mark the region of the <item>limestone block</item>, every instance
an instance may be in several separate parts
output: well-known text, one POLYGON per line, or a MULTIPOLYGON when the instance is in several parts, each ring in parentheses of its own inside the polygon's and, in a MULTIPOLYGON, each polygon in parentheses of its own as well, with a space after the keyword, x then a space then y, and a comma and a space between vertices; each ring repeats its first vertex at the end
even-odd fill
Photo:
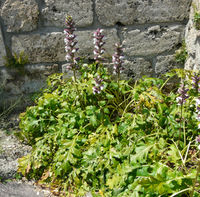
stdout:
POLYGON ((122 72, 122 78, 126 79, 130 79, 131 78, 135 80, 140 78, 141 77, 145 75, 147 76, 151 76, 153 73, 153 68, 150 62, 146 60, 143 58, 135 58, 135 59, 131 61, 127 60, 123 63, 124 70, 122 72))
MULTIPOLYGON (((40 34, 24 35, 13 36, 12 39, 12 51, 18 53, 23 50, 28 57, 30 62, 33 63, 48 62, 65 61, 65 56, 66 54, 64 48, 65 48, 64 39, 64 34, 61 32, 54 32, 52 33, 48 33, 41 35, 40 34)), ((77 35, 78 42, 77 47, 79 48, 78 55, 79 56, 87 58, 93 58, 93 32, 95 31, 78 31, 74 33, 77 35)), ((114 51, 114 44, 115 42, 119 42, 119 38, 117 36, 117 32, 114 28, 109 30, 105 30, 104 34, 106 43, 105 46, 106 54, 105 52, 105 57, 111 57, 114 51)))
POLYGON ((4 65, 4 57, 6 56, 6 52, 4 43, 2 33, 0 28, 0 67, 4 65))
POLYGON ((185 32, 185 41, 188 54, 189 57, 188 58, 185 64, 185 69, 187 69, 200 70, 200 48, 199 50, 200 44, 200 32, 195 27, 194 20, 194 16, 196 11, 199 12, 200 10, 200 4, 199 0, 193 0, 193 1, 190 12, 190 19, 186 27, 185 32))
POLYGON ((191 56, 195 56, 196 52, 196 46, 197 38, 198 30, 196 30, 194 25, 193 20, 190 20, 187 25, 186 27, 185 34, 185 40, 188 53, 191 56))
POLYGON ((195 59, 190 56, 186 61, 184 69, 185 68, 187 70, 193 70, 195 66, 195 59))
POLYGON ((156 58, 155 73, 158 75, 163 74, 167 72, 176 67, 175 59, 174 55, 169 55, 165 56, 159 56, 156 58))
POLYGON ((49 33, 40 35, 40 34, 27 35, 23 35, 13 36, 12 39, 12 51, 18 53, 19 53, 24 50, 25 55, 27 55, 30 62, 30 63, 51 62, 59 61, 63 61, 64 51, 64 47, 63 34, 59 32, 54 32, 56 33, 49 33))
POLYGON ((28 94, 37 92, 41 90, 43 87, 44 89, 46 85, 45 81, 46 83, 46 78, 42 77, 44 78, 34 78, 26 77, 24 82, 20 84, 20 89, 24 94, 28 94))
POLYGON ((38 74, 36 75, 41 74, 47 76, 48 76, 54 73, 58 73, 59 72, 59 68, 58 64, 55 64, 51 65, 28 65, 25 67, 25 71, 30 74, 33 75, 34 73, 34 75, 38 74))
POLYGON ((200 70, 200 36, 197 37, 196 48, 196 56, 194 70, 200 70))
POLYGON ((10 32, 29 31, 31 31, 37 28, 39 12, 39 9, 37 4, 35 0, 6 0, 5 3, 4 3, 0 13, 2 18, 3 18, 4 22, 7 27, 7 31, 10 32))
POLYGON ((110 26, 114 25, 119 22, 125 25, 150 23, 165 22, 182 21, 187 18, 188 18, 189 8, 191 0, 150 0, 123 0, 124 1, 116 0, 108 0, 104 1, 100 0, 96 0, 96 6, 95 10, 97 14, 99 20, 103 25, 110 26))
POLYGON ((43 65, 27 65, 25 68, 25 73, 22 75, 18 73, 20 72, 16 69, 11 69, 5 68, 0 70, 0 81, 1 87, 5 95, 6 94, 13 95, 28 94, 36 92, 41 90, 41 88, 45 87, 46 83, 45 83, 47 76, 56 72, 58 72, 58 67, 57 63, 52 65, 47 65, 49 66, 43 65))
POLYGON ((123 45, 125 49, 125 54, 128 56, 145 56, 158 54, 166 51, 170 51, 176 45, 181 42, 182 33, 180 29, 184 30, 184 27, 178 25, 167 28, 168 27, 162 27, 158 25, 156 26, 150 27, 149 29, 145 30, 135 29, 137 30, 129 30, 131 31, 125 30, 123 33, 124 38, 123 45))
POLYGON ((92 0, 45 0, 46 7, 42 10, 42 15, 44 19, 45 23, 44 22, 45 26, 51 26, 64 27, 65 25, 65 19, 66 15, 68 15, 72 16, 76 24, 76 26, 81 27, 91 25, 93 22, 93 15, 92 4, 93 6, 92 0))

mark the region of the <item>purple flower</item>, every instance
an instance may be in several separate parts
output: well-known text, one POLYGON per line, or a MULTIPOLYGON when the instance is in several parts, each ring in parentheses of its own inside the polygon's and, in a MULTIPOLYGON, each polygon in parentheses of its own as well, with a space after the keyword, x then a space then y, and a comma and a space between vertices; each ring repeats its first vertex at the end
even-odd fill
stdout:
POLYGON ((196 141, 199 145, 197 145, 198 150, 200 150, 200 135, 198 137, 197 135, 196 141))
POLYGON ((200 77, 198 73, 194 73, 194 76, 192 78, 192 84, 193 88, 197 91, 195 92, 198 92, 199 94, 200 90, 199 86, 200 82, 200 77))
POLYGON ((200 143, 200 135, 199 136, 198 135, 196 139, 197 143, 200 143))
POLYGON ((114 70, 114 74, 118 74, 121 73, 121 72, 124 68, 123 69, 122 65, 124 58, 123 54, 122 56, 123 51, 121 45, 117 43, 115 44, 116 48, 116 51, 112 57, 112 63, 114 64, 113 68, 114 70))
POLYGON ((76 70, 78 69, 78 65, 77 65, 79 58, 74 56, 76 55, 75 54, 78 50, 79 49, 74 46, 77 44, 76 35, 73 34, 75 30, 75 24, 71 16, 67 16, 66 19, 66 29, 64 31, 65 37, 64 41, 66 45, 65 46, 65 50, 67 54, 66 54, 65 58, 70 64, 71 65, 67 66, 67 69, 76 70))
POLYGON ((178 105, 183 105, 186 101, 187 98, 189 98, 189 95, 186 93, 190 90, 186 88, 184 83, 182 83, 178 90, 178 92, 180 96, 176 98, 176 100, 178 103, 178 105))
POLYGON ((102 35, 103 30, 98 28, 97 31, 95 31, 93 35, 94 39, 93 38, 94 44, 94 58, 96 61, 98 63, 103 60, 102 56, 105 51, 105 48, 104 50, 103 45, 106 43, 103 41, 104 35, 102 35))
POLYGON ((103 81, 104 80, 99 77, 101 76, 97 76, 95 79, 94 77, 95 85, 93 88, 93 94, 98 94, 103 90, 104 86, 102 83, 103 81))
MULTIPOLYGON (((197 121, 199 121, 200 123, 200 98, 197 98, 196 101, 196 108, 197 116, 196 117, 197 121)), ((200 124, 199 122, 198 127, 200 130, 200 124)))

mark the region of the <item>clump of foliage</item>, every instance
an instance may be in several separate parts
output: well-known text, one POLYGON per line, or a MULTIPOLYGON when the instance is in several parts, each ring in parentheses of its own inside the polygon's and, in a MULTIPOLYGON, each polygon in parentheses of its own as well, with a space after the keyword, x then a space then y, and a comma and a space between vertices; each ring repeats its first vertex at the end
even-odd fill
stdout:
POLYGON ((188 54, 185 42, 183 42, 181 47, 176 51, 175 55, 175 59, 178 65, 183 67, 187 59, 188 55, 188 54))
POLYGON ((37 180, 39 184, 47 185, 60 196, 82 196, 89 192, 94 196, 149 197, 186 196, 195 197, 199 196, 200 146, 199 126, 200 119, 199 92, 200 74, 176 69, 170 73, 166 74, 167 80, 143 77, 133 84, 129 81, 120 80, 121 65, 123 57, 120 45, 116 45, 116 52, 113 58, 114 70, 117 75, 117 79, 108 73, 107 69, 101 64, 99 60, 103 52, 98 47, 103 45, 102 31, 98 29, 94 36, 96 49, 94 55, 99 55, 95 63, 87 65, 74 60, 76 50, 71 50, 72 36, 66 32, 67 51, 73 52, 70 57, 65 57, 72 61, 70 68, 74 71, 73 79, 66 79, 63 74, 54 74, 48 78, 48 87, 43 91, 43 95, 36 100, 36 105, 28 108, 25 113, 22 113, 20 118, 21 138, 33 147, 32 152, 19 160, 19 167, 18 171, 28 178, 37 180), (164 91, 168 80, 176 74, 181 80, 181 85, 169 93, 164 91), (80 77, 76 77, 76 72, 80 72, 80 77))
POLYGON ((14 68, 20 71, 24 71, 24 67, 26 63, 27 64, 29 62, 28 58, 24 53, 23 51, 18 54, 16 53, 11 54, 9 51, 10 54, 9 55, 5 57, 5 66, 9 68, 14 68))

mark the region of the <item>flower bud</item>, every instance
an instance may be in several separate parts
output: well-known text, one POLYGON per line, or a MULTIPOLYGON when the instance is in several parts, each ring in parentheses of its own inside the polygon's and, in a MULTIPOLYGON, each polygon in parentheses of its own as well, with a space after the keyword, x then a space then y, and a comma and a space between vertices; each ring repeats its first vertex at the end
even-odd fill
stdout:
POLYGON ((102 29, 98 29, 96 30, 98 31, 94 32, 93 37, 94 37, 93 42, 95 46, 94 47, 94 52, 93 50, 94 56, 94 60, 95 58, 96 62, 99 62, 103 60, 102 56, 105 51, 103 48, 102 48, 105 43, 106 42, 103 42, 104 35, 102 35, 103 30, 102 29))
POLYGON ((66 45, 65 48, 65 50, 67 54, 65 57, 66 60, 71 63, 69 67, 68 65, 68 69, 78 69, 77 63, 77 60, 79 59, 75 58, 75 54, 78 50, 78 48, 75 48, 76 43, 77 45, 76 37, 77 36, 72 33, 75 31, 75 27, 74 26, 75 24, 71 16, 67 16, 69 17, 66 17, 66 29, 64 31, 65 37, 64 41, 66 45))

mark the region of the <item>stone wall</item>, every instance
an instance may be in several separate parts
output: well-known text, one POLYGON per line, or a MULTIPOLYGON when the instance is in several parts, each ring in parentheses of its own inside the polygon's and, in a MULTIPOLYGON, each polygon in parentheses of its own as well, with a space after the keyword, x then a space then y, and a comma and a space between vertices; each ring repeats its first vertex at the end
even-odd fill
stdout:
POLYGON ((196 70, 200 70, 200 30, 199 30, 195 27, 195 23, 194 19, 195 13, 199 13, 200 15, 200 1, 198 0, 193 0, 192 5, 190 11, 189 19, 188 23, 186 27, 185 36, 186 47, 188 52, 188 58, 185 65, 185 69, 196 70))
POLYGON ((124 64, 125 68, 124 74, 135 79, 142 75, 148 75, 155 76, 167 71, 174 67, 174 53, 180 46, 184 37, 184 30, 188 19, 191 0, 0 0, 0 7, 0 81, 4 95, 1 99, 13 98, 23 94, 33 93, 42 87, 45 77, 53 72, 63 72, 65 63, 64 38, 63 30, 65 24, 64 22, 66 14, 71 15, 75 21, 77 28, 78 43, 80 57, 93 58, 93 48, 92 33, 99 27, 104 29, 106 45, 106 52, 105 57, 110 58, 113 52, 115 42, 121 42, 125 51, 126 60, 124 64), (30 63, 24 69, 28 72, 22 76, 18 73, 6 68, 4 64, 3 58, 9 51, 17 53, 24 51, 29 58, 30 63))

